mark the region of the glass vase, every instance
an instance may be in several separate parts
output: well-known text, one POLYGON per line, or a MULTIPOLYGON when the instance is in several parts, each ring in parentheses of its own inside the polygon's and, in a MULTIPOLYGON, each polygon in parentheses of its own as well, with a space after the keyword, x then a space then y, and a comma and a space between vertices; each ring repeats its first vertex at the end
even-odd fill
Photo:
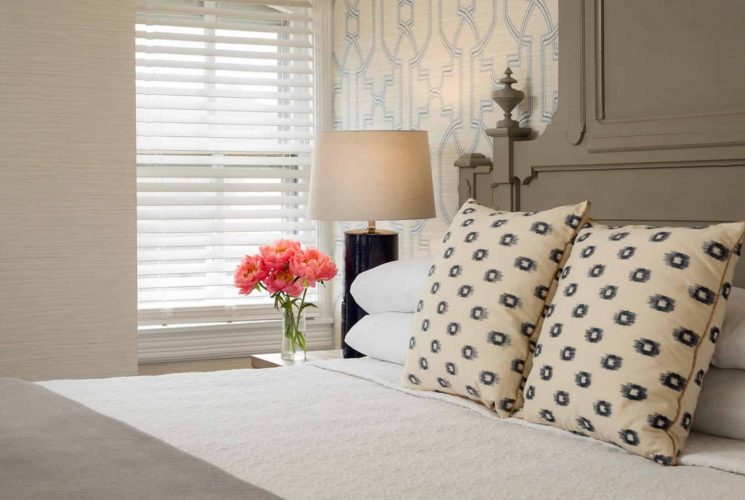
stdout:
POLYGON ((306 361, 304 329, 305 325, 305 318, 301 316, 301 313, 295 313, 294 308, 283 308, 282 321, 282 338, 281 359, 289 361, 306 361))

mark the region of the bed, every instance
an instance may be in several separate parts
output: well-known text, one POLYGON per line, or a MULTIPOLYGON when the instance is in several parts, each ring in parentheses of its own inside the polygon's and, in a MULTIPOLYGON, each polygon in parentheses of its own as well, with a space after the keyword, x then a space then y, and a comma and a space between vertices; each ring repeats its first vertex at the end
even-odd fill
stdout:
POLYGON ((39 383, 43 387, 78 402, 95 411, 121 421, 217 467, 242 480, 286 498, 669 498, 672 490, 681 498, 736 498, 745 484, 745 442, 694 433, 678 467, 662 467, 612 446, 545 427, 498 418, 480 405, 454 396, 405 390, 401 383, 402 366, 368 358, 318 362, 286 369, 248 370, 39 383))
MULTIPOLYGON (((86 380, 47 381, 35 385, 48 405, 81 404, 64 410, 84 418, 111 418, 100 425, 118 425, 117 432, 134 432, 170 461, 194 471, 194 478, 167 477, 180 467, 165 468, 146 480, 150 488, 164 488, 178 480, 180 498, 454 498, 740 498, 745 488, 745 442, 693 432, 676 467, 664 467, 601 442, 516 419, 500 419, 480 405, 454 396, 405 389, 400 365, 364 358, 319 362, 291 368, 86 380)), ((461 201, 473 196, 482 203, 502 210, 538 210, 591 197, 595 216, 603 222, 690 225, 745 218, 741 188, 745 183, 745 102, 738 91, 743 71, 719 47, 745 46, 745 33, 718 29, 737 15, 690 0, 679 3, 674 17, 662 3, 640 1, 614 2, 572 0, 560 3, 561 101, 552 125, 535 141, 527 128, 488 129, 493 142, 492 161, 469 155, 458 161, 461 201), (714 89, 703 93, 697 85, 680 85, 680 81, 702 82, 714 89), (724 68, 722 78, 697 68, 724 68), (636 55, 643 50, 650 56, 641 61, 636 55), (702 30, 691 33, 692 22, 702 30)), ((0 457, 0 477, 6 486, 33 457, 19 466, 7 449, 0 457)), ((122 483, 116 498, 171 498, 162 490, 130 490, 122 483)), ((57 498, 54 484, 46 480, 27 498, 57 498)), ((21 411, 0 413, 23 429, 21 411)), ((740 265, 735 284, 745 285, 745 266, 740 265)), ((0 489, 0 498, 24 498, 6 490, 0 489)), ((11 426, 5 420, 0 427, 6 440, 11 426)), ((49 446, 61 446, 52 436, 49 446)))

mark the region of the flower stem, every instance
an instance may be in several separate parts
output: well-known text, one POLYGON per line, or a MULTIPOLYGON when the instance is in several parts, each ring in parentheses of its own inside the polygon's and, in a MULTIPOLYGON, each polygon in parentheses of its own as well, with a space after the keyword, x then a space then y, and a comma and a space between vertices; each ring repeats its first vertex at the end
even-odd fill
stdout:
POLYGON ((290 344, 290 348, 294 352, 299 346, 305 353, 306 349, 306 343, 304 335, 300 328, 303 310, 309 305, 305 303, 307 287, 300 299, 290 297, 285 294, 281 293, 276 294, 275 299, 276 309, 282 308, 283 312, 284 334, 290 344))

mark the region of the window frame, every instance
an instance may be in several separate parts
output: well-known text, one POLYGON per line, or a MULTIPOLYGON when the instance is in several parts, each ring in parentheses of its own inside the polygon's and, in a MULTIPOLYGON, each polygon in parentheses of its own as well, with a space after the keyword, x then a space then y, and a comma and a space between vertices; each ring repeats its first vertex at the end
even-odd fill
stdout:
MULTIPOLYGON (((149 362, 231 355, 240 351, 243 355, 253 352, 265 352, 279 348, 280 337, 279 333, 280 315, 270 303, 221 306, 178 307, 178 317, 174 318, 174 308, 140 309, 138 301, 138 329, 140 340, 140 359, 149 362), (212 343, 224 338, 237 339, 233 347, 216 349, 212 343), (263 334, 266 330, 276 333, 276 347, 268 349, 263 334), (193 346, 204 342, 195 342, 195 336, 204 335, 208 343, 195 350, 193 346)), ((328 82, 331 70, 330 57, 317 58, 321 50, 331 52, 331 32, 320 33, 316 18, 327 26, 331 25, 330 1, 313 1, 313 38, 314 44, 313 73, 313 113, 314 131, 331 128, 333 123, 331 101, 326 95, 319 102, 319 79, 328 82)), ((336 344, 332 337, 334 321, 332 287, 330 282, 326 287, 318 287, 317 308, 307 315, 307 326, 310 348, 330 348, 336 344)), ((334 243, 332 223, 318 221, 315 232, 316 246, 326 253, 333 254, 334 243)), ((204 7, 218 5, 216 1, 204 1, 204 7)), ((147 149, 137 154, 148 154, 147 149)))

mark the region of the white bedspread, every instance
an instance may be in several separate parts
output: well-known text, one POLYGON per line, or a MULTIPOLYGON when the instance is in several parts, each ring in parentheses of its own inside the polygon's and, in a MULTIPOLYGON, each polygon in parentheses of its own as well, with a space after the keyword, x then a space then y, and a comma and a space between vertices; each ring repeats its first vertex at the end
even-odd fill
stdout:
POLYGON ((745 442, 692 434, 681 462, 694 466, 664 467, 603 443, 513 419, 501 420, 477 405, 453 396, 406 391, 399 382, 402 367, 365 358, 356 360, 336 360, 291 368, 178 374, 153 377, 131 377, 91 380, 48 381, 40 384, 112 418, 119 419, 180 449, 212 463, 234 475, 286 498, 519 498, 524 499, 575 498, 580 499, 743 498, 745 490, 745 442))

